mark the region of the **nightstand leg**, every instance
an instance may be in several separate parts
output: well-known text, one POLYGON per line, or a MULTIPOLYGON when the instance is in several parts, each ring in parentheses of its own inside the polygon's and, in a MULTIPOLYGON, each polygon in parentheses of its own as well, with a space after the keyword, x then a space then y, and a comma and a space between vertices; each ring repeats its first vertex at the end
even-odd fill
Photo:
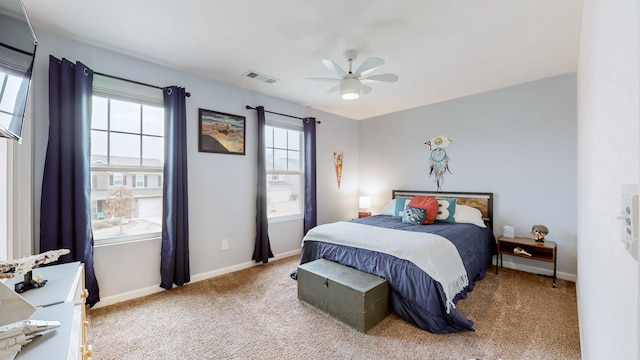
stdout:
POLYGON ((554 258, 554 263, 553 280, 553 288, 556 288, 556 268, 557 262, 557 258, 558 257, 554 258))

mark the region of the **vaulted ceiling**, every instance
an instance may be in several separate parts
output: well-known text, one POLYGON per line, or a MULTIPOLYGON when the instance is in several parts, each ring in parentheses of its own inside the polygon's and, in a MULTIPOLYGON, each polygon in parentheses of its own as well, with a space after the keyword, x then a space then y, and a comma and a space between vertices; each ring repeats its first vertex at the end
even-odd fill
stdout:
POLYGON ((36 32, 46 31, 181 70, 354 119, 362 119, 543 78, 576 71, 582 13, 581 0, 331 0, 188 0, 184 1, 166 0, 22 0, 36 32), (359 52, 353 69, 369 57, 380 57, 387 62, 370 74, 395 73, 400 78, 396 83, 374 82, 370 93, 352 101, 341 100, 339 92, 326 93, 336 83, 308 80, 307 77, 335 77, 320 61, 326 57, 347 71, 348 65, 342 54, 350 48, 359 52), (243 75, 250 70, 275 78, 277 82, 270 84, 243 75))

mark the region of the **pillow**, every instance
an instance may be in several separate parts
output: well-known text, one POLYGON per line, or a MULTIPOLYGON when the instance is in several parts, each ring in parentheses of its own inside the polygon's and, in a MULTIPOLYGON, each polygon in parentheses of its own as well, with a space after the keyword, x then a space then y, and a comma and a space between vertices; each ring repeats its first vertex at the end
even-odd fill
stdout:
POLYGON ((448 198, 446 199, 437 199, 438 205, 439 205, 438 214, 435 221, 449 222, 454 223, 455 221, 454 215, 456 210, 456 198, 448 198))
POLYGON ((417 196, 410 201, 408 205, 414 207, 424 209, 426 212, 425 217, 424 224, 430 224, 434 222, 438 214, 438 202, 435 197, 429 196, 417 196))
POLYGON ((402 214, 402 222, 417 225, 422 225, 425 219, 426 210, 424 209, 410 206, 406 206, 402 214))
POLYGON ((392 199, 384 206, 382 210, 381 215, 394 215, 395 207, 395 199, 392 199))
POLYGON ((473 207, 459 204, 457 204, 454 216, 456 223, 468 223, 473 224, 482 228, 486 228, 486 225, 482 217, 481 211, 473 207))
POLYGON ((411 198, 409 197, 397 197, 395 203, 394 213, 393 216, 396 217, 401 217, 403 216, 403 212, 408 203, 410 202, 411 198))

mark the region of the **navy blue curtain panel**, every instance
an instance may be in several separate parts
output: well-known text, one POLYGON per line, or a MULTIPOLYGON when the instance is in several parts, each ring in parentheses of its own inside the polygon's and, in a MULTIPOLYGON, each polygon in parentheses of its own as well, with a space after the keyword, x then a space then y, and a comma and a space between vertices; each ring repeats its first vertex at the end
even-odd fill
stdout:
POLYGON ((174 285, 181 286, 190 281, 188 214, 188 187, 187 158, 186 111, 186 94, 184 88, 172 86, 164 89, 165 127, 165 151, 163 200, 162 242, 161 249, 161 287, 168 290, 174 285))
POLYGON ((269 258, 274 256, 270 247, 270 243, 268 231, 267 204, 267 191, 266 174, 265 151, 265 111, 263 106, 258 106, 256 109, 258 117, 258 142, 257 150, 258 154, 257 159, 257 186, 256 209, 256 230, 255 247, 252 259, 258 262, 267 263, 269 258))
POLYGON ((317 225, 317 212, 316 189, 316 118, 306 118, 303 120, 304 140, 304 165, 305 187, 304 201, 305 205, 304 216, 304 234, 317 225))
POLYGON ((99 300, 99 287, 94 273, 93 248, 94 242, 91 223, 90 204, 90 131, 92 86, 93 72, 80 62, 74 64, 65 59, 60 60, 50 55, 49 70, 49 135, 43 176, 40 218, 40 251, 65 248, 70 250, 70 254, 61 257, 57 263, 80 261, 84 263, 85 271, 85 284, 89 294, 86 302, 93 307, 99 300))

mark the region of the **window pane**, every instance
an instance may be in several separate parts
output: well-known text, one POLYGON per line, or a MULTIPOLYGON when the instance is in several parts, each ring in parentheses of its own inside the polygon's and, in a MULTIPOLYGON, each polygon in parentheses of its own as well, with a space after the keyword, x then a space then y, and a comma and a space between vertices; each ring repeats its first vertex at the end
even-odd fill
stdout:
POLYGON ((107 153, 107 132, 99 131, 91 130, 91 166, 103 166, 108 164, 107 153))
POLYGON ((302 213, 302 200, 300 195, 301 183, 301 175, 285 175, 279 174, 277 177, 278 180, 272 180, 272 175, 267 174, 267 208, 268 218, 297 215, 302 213))
POLYGON ((287 170, 294 171, 302 171, 300 157, 300 152, 298 151, 288 151, 288 166, 287 170))
POLYGON ((273 147, 276 148, 286 149, 287 145, 287 130, 285 129, 279 128, 275 128, 273 129, 274 135, 274 142, 273 147))
POLYGON ((94 96, 92 98, 92 111, 91 128, 96 129, 104 130, 108 130, 108 121, 107 123, 108 115, 108 99, 94 96))
POLYGON ((143 144, 142 165, 144 166, 159 167, 163 166, 164 148, 164 139, 162 138, 146 136, 142 137, 143 144))
POLYGON ((143 134, 163 136, 164 134, 164 108, 143 105, 143 125, 142 130, 143 134))
MULTIPOLYGON (((18 99, 18 94, 23 78, 11 75, 7 75, 7 81, 2 98, 2 102, 0 104, 0 110, 13 114, 15 107, 17 97, 18 99)), ((4 76, 0 79, 3 80, 4 76)), ((0 87, 2 84, 0 82, 0 87)))
POLYGON ((300 150, 300 132, 296 131, 289 130, 288 133, 288 149, 293 150, 300 150))
POLYGON ((140 133, 140 109, 141 105, 129 102, 121 101, 112 99, 110 109, 111 131, 118 131, 140 133))
POLYGON ((269 148, 266 148, 265 151, 265 155, 266 169, 268 170, 272 170, 274 169, 273 154, 273 149, 269 148))
POLYGON ((10 125, 13 118, 13 115, 11 115, 3 113, 0 112, 0 125, 1 125, 6 128, 9 128, 9 124, 10 125))
POLYGON ((268 147, 273 147, 273 127, 269 126, 265 126, 265 146, 268 147))
POLYGON ((136 135, 123 134, 115 133, 111 133, 110 144, 110 165, 140 166, 140 136, 136 135))
POLYGON ((281 150, 275 149, 274 152, 274 170, 287 170, 287 151, 285 150, 281 150))

